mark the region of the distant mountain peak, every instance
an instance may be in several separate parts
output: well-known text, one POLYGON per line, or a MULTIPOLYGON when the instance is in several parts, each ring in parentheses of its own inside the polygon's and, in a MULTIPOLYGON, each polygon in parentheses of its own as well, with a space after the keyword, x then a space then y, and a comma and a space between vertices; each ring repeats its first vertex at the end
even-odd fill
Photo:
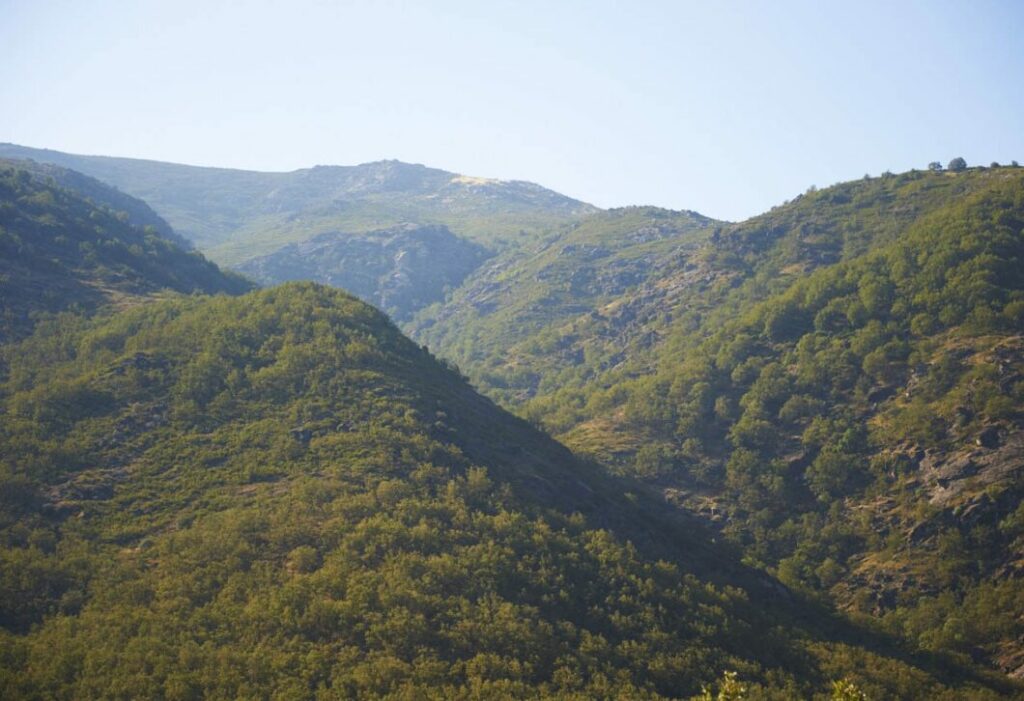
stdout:
POLYGON ((238 265, 292 243, 329 231, 368 232, 406 222, 447 225, 454 234, 496 250, 553 231, 599 211, 597 207, 530 182, 477 177, 392 159, 354 165, 321 165, 289 172, 266 172, 202 167, 126 158, 77 155, 0 143, 0 157, 29 158, 77 170, 147 202, 154 211, 213 260, 226 265, 238 265))
POLYGON ((492 185, 501 184, 503 181, 497 179, 463 175, 456 175, 451 178, 451 183, 454 184, 473 186, 492 185))

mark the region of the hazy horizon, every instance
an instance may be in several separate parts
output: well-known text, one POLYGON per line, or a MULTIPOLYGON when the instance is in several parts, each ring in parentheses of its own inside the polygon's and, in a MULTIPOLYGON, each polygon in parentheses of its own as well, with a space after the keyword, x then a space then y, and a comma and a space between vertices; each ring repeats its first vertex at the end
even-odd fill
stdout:
POLYGON ((347 165, 395 159, 473 176, 529 181, 601 207, 650 204, 736 221, 761 212, 806 190, 889 170, 902 171, 962 155, 971 165, 1024 160, 1024 99, 1012 86, 1024 63, 1017 45, 1024 9, 1012 3, 907 3, 894 8, 875 2, 841 9, 801 2, 769 7, 748 3, 623 6, 617 3, 509 4, 434 3, 429 9, 409 3, 300 3, 283 10, 263 1, 240 6, 226 3, 33 3, 0 1, 0 36, 5 60, 0 65, 0 140, 36 148, 246 170, 289 171, 316 165, 347 165))

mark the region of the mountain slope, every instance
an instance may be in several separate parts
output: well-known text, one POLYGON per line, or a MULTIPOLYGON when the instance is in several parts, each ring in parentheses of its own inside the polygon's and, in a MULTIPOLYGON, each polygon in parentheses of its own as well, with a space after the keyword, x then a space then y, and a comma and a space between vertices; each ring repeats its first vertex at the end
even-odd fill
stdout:
MULTIPOLYGON (((78 330, 49 327, 5 351, 11 370, 2 389, 0 523, 0 684, 4 698, 163 697, 676 698, 695 693, 723 669, 737 669, 759 698, 805 698, 834 678, 849 676, 874 698, 997 698, 1014 690, 963 667, 924 667, 866 649, 872 637, 828 626, 800 601, 789 605, 772 583, 729 562, 728 552, 709 547, 697 528, 680 528, 641 494, 623 499, 616 484, 528 425, 499 410, 396 330, 382 314, 336 290, 293 284, 240 297, 185 298, 138 307, 78 330)), ((875 649, 906 657, 874 638, 875 649)))
POLYGON ((1024 669, 1024 590, 1018 582, 1024 544, 1019 506, 1024 490, 1021 447, 1024 307, 1024 170, 995 167, 956 173, 911 173, 847 183, 806 195, 749 222, 717 228, 685 265, 670 265, 606 307, 582 311, 573 325, 554 318, 547 327, 525 324, 505 329, 512 341, 547 334, 547 348, 534 348, 520 364, 545 364, 550 348, 583 349, 580 367, 531 393, 513 395, 491 380, 492 357, 462 359, 459 340, 476 333, 471 323, 432 348, 455 357, 482 386, 555 432, 572 447, 649 481, 687 512, 702 517, 743 548, 748 561, 773 571, 789 585, 837 603, 855 615, 870 616, 923 649, 954 651, 1015 674, 1024 669), (618 309, 630 310, 631 325, 611 342, 602 334, 618 309))
MULTIPOLYGON (((41 181, 29 171, 0 165, 0 342, 29 333, 38 314, 70 310, 91 311, 105 305, 124 305, 168 290, 177 292, 240 293, 252 287, 247 281, 225 274, 197 253, 186 252, 150 228, 144 230, 131 225, 131 214, 101 207, 71 191, 41 181)), ((73 175, 57 173, 60 178, 73 179, 73 175)), ((136 211, 144 211, 140 203, 136 211)))
POLYGON ((386 311, 397 320, 405 320, 421 308, 443 299, 448 290, 459 286, 467 276, 477 268, 488 254, 483 247, 455 236, 444 226, 405 225, 358 234, 337 232, 321 234, 301 243, 289 244, 270 254, 253 259, 239 266, 238 270, 265 284, 304 280, 319 282, 341 288, 386 311))
POLYGON ((98 180, 73 170, 49 164, 28 160, 0 159, 0 167, 27 171, 37 180, 45 184, 52 184, 73 192, 99 206, 127 214, 127 223, 141 229, 151 227, 156 234, 174 243, 181 248, 188 250, 192 248, 191 242, 176 233, 167 222, 158 215, 145 202, 125 194, 117 189, 98 180))
POLYGON ((177 230, 217 263, 233 265, 321 233, 342 231, 359 233, 406 223, 447 225, 454 233, 490 247, 503 247, 597 211, 594 207, 530 183, 466 177, 436 169, 391 160, 348 167, 323 166, 286 173, 272 173, 198 167, 133 159, 77 155, 0 143, 0 157, 23 158, 60 165, 87 174, 146 201, 177 230))
MULTIPOLYGON (((616 307, 617 301, 640 290, 651 280, 659 280, 666 268, 690 268, 688 262, 717 223, 693 212, 676 212, 650 207, 629 207, 593 215, 577 225, 547 237, 534 246, 508 251, 493 258, 456 289, 449 300, 421 312, 406 328, 411 334, 468 370, 476 382, 495 398, 514 404, 554 388, 577 384, 599 372, 606 364, 594 362, 593 349, 598 343, 616 347, 621 355, 628 351, 631 330, 643 322, 627 309, 616 307)), ((653 288, 647 298, 664 297, 670 287, 653 288)))

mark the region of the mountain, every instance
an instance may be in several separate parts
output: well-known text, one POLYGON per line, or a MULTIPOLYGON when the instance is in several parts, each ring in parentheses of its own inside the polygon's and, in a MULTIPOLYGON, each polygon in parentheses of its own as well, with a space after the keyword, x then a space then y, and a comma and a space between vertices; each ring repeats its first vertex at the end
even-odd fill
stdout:
POLYGON ((325 232, 368 232, 406 223, 446 225, 456 234, 491 248, 505 247, 596 212, 594 207, 527 182, 476 178, 397 161, 383 161, 355 166, 322 166, 285 173, 274 173, 199 167, 133 159, 77 155, 0 143, 0 157, 27 159, 59 165, 89 175, 147 202, 178 231, 218 264, 235 265, 325 232))
POLYGON ((239 297, 184 297, 138 306, 113 316, 47 325, 23 342, 2 348, 11 371, 0 389, 0 691, 4 698, 686 698, 727 670, 737 670, 754 699, 808 698, 844 676, 873 698, 1006 699, 1017 687, 963 664, 908 655, 882 638, 835 620, 765 576, 737 563, 729 548, 710 543, 702 528, 599 470, 474 392, 460 376, 405 337, 379 312, 337 290, 310 284, 289 284, 239 297))
POLYGON ((73 192, 99 206, 118 212, 123 212, 127 217, 127 223, 142 229, 151 227, 156 234, 174 243, 181 248, 188 250, 192 248, 191 242, 176 233, 169 224, 152 210, 145 202, 125 194, 113 187, 76 171, 49 164, 28 160, 0 159, 0 167, 28 171, 33 178, 45 184, 52 184, 73 192))
MULTIPOLYGON (((513 353, 478 342, 487 335, 491 316, 460 294, 419 316, 416 336, 458 363, 485 391, 556 434, 571 448, 646 481, 687 514, 701 518, 743 551, 746 561, 773 573, 787 584, 901 637, 919 649, 951 652, 1019 676, 1024 674, 1024 517, 1019 504, 1024 493, 1024 415, 1024 171, 1018 168, 974 168, 959 172, 913 172, 866 179, 812 191, 745 223, 715 226, 675 259, 664 257, 645 279, 612 300, 574 296, 568 281, 589 263, 569 258, 560 278, 568 306, 582 302, 571 319, 533 304, 533 315, 503 319, 503 342, 513 353)), ((526 281, 515 297, 528 301, 537 288, 526 281)))
POLYGON ((527 183, 488 181, 395 162, 263 174, 3 147, 0 153, 37 161, 0 161, 0 309, 0 693, 6 698, 311 696, 687 697, 728 670, 738 671, 754 698, 809 698, 845 676, 873 698, 999 698, 1019 690, 1000 673, 1024 677, 1024 431, 1024 265, 1024 172, 1015 167, 890 174, 811 191, 752 220, 735 224, 645 206, 601 211, 527 183), (342 286, 383 307, 420 343, 458 364, 485 393, 530 421, 516 419, 473 391, 456 370, 404 338, 384 316, 342 293, 314 285, 290 284, 237 298, 200 295, 245 292, 251 285, 176 245, 165 217, 201 246, 268 284, 305 277, 342 286))
POLYGON ((154 225, 143 229, 133 225, 133 215, 145 219, 146 207, 71 173, 47 170, 44 183, 39 172, 0 162, 0 342, 28 334, 40 315, 66 311, 90 312, 104 306, 124 306, 168 292, 240 293, 252 287, 247 281, 224 273, 197 253, 185 251, 159 234, 154 225), (78 193, 57 185, 57 179, 87 188, 100 199, 87 201, 78 193), (129 211, 111 209, 127 203, 129 211))
POLYGON ((287 281, 310 280, 341 288, 386 311, 397 320, 405 320, 418 310, 444 298, 447 291, 458 286, 489 254, 482 246, 455 236, 444 226, 407 224, 360 234, 336 232, 321 234, 301 243, 287 245, 270 254, 249 260, 238 267, 239 271, 262 283, 271 285, 287 281))
POLYGON ((619 304, 622 299, 648 288, 647 298, 663 298, 673 287, 647 284, 652 280, 662 280, 666 269, 692 269, 690 261, 718 223, 693 212, 677 212, 650 207, 630 207, 594 214, 571 228, 551 234, 532 246, 506 251, 494 257, 472 275, 445 302, 426 309, 405 326, 407 331, 471 372, 473 378, 495 398, 515 406, 535 394, 582 381, 605 366, 592 358, 592 349, 597 342, 615 346, 622 356, 628 353, 630 331, 644 322, 619 304), (613 326, 595 333, 595 322, 604 314, 614 315, 619 321, 613 326))

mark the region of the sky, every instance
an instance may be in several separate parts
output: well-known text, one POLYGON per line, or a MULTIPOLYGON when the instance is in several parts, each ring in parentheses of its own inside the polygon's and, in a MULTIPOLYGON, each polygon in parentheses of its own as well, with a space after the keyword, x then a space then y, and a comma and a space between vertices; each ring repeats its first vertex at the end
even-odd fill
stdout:
POLYGON ((563 1, 277 2, 0 0, 0 141, 67 151, 259 170, 291 170, 319 164, 345 165, 394 158, 476 176, 528 180, 603 207, 649 203, 735 221, 762 212, 806 190, 889 170, 902 171, 962 155, 971 165, 1024 159, 1024 3, 1017 0, 805 2, 563 1))

